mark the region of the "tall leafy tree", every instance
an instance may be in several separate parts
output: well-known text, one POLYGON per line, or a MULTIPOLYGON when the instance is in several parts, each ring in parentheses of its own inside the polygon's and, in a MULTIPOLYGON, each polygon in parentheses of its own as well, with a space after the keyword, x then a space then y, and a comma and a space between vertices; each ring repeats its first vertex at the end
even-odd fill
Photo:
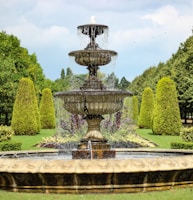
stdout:
POLYGON ((1 71, 0 76, 1 93, 0 100, 0 115, 5 117, 6 119, 4 123, 8 125, 10 124, 10 120, 13 109, 14 100, 19 82, 22 77, 27 77, 31 78, 34 82, 37 94, 43 86, 45 77, 41 68, 37 61, 36 55, 34 54, 30 55, 26 48, 21 47, 19 39, 13 35, 9 35, 4 32, 0 32, 0 67, 1 71))
POLYGON ((154 105, 154 95, 152 89, 149 87, 148 87, 144 89, 142 96, 142 100, 140 108, 139 120, 138 124, 140 128, 151 128, 152 126, 152 120, 154 105))
POLYGON ((0 66, 2 70, 1 69, 0 78, 0 115, 5 118, 4 122, 1 122, 1 124, 4 123, 8 125, 10 124, 10 116, 12 112, 15 95, 15 93, 17 89, 18 83, 15 81, 13 80, 17 80, 17 74, 15 74, 16 70, 15 68, 14 61, 11 57, 7 57, 3 59, 0 59, 0 66))
POLYGON ((41 127, 45 129, 51 129, 55 128, 56 124, 55 111, 53 98, 51 90, 48 88, 44 88, 42 92, 42 97, 40 103, 40 113, 41 127))
POLYGON ((61 79, 65 79, 65 71, 62 67, 61 74, 61 79))
POLYGON ((127 90, 130 83, 125 77, 122 77, 119 84, 119 88, 122 90, 127 90))
POLYGON ((154 134, 165 135, 178 135, 180 134, 181 122, 179 106, 177 97, 177 93, 175 83, 172 79, 168 77, 164 77, 158 82, 156 90, 155 106, 153 116, 153 125, 152 129, 154 134))
POLYGON ((33 81, 28 78, 22 78, 19 83, 19 84, 15 101, 14 106, 11 124, 11 126, 14 131, 16 135, 33 135, 39 133, 40 129, 40 119, 37 101, 35 90, 34 86, 33 81))
POLYGON ((73 74, 72 70, 69 66, 66 70, 66 76, 71 77, 73 74))

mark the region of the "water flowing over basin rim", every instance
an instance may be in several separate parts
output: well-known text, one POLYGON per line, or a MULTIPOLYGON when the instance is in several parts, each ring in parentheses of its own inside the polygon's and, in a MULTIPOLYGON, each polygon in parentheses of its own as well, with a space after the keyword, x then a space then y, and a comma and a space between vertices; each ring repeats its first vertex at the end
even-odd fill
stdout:
POLYGON ((123 98, 133 95, 129 92, 125 91, 119 91, 111 90, 113 91, 105 90, 76 90, 78 91, 59 92, 55 94, 56 97, 60 97, 63 101, 63 105, 66 110, 71 113, 77 114, 81 114, 86 115, 84 114, 94 115, 98 115, 109 114, 117 112, 122 109, 123 103, 123 98))

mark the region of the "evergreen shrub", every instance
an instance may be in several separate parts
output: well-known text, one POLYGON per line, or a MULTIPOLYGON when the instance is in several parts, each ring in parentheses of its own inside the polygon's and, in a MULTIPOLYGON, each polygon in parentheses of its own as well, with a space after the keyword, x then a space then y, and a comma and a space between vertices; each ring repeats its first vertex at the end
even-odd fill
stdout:
POLYGON ((146 128, 150 129, 152 126, 152 119, 154 104, 154 95, 152 89, 149 87, 148 87, 144 89, 142 96, 142 100, 140 110, 139 119, 139 123, 138 121, 139 128, 146 128))
POLYGON ((162 77, 164 78, 160 79, 157 85, 156 91, 156 95, 153 114, 153 124, 152 128, 153 134, 162 135, 178 135, 180 134, 181 124, 180 112, 179 107, 176 88, 175 83, 171 78, 167 77, 162 77))
POLYGON ((50 89, 48 88, 44 88, 42 92, 42 97, 40 103, 40 115, 41 127, 44 129, 51 129, 55 128, 56 124, 55 113, 54 103, 52 93, 50 89))
POLYGON ((11 126, 13 129, 15 133, 15 135, 34 135, 38 133, 39 133, 41 127, 40 124, 40 119, 38 106, 37 99, 34 86, 33 81, 28 78, 22 78, 19 83, 18 89, 14 105, 12 117, 11 126))
POLYGON ((172 142, 171 145, 171 149, 193 149, 193 141, 192 143, 190 142, 180 142, 182 143, 178 142, 172 142))
POLYGON ((3 151, 16 151, 21 150, 22 143, 8 142, 10 143, 3 142, 1 143, 0 144, 0 150, 3 151))
POLYGON ((12 128, 8 126, 5 126, 1 125, 0 128, 0 142, 10 140, 13 135, 14 135, 14 132, 12 128))
POLYGON ((137 96, 132 96, 132 112, 131 110, 132 114, 132 119, 136 125, 137 124, 138 124, 139 110, 138 104, 138 100, 137 96))
POLYGON ((181 131, 180 135, 182 136, 182 140, 186 142, 193 142, 193 127, 189 127, 187 128, 183 128, 181 131))

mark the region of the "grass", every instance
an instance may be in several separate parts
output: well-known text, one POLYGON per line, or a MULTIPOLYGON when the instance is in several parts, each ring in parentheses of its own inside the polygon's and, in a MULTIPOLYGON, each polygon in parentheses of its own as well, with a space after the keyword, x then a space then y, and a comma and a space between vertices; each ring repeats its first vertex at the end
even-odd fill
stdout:
POLYGON ((171 142, 182 142, 182 138, 179 136, 167 136, 155 135, 153 134, 151 129, 137 129, 137 133, 142 137, 147 139, 157 144, 158 145, 157 148, 164 148, 169 149, 170 147, 171 142))
POLYGON ((54 135, 55 131, 55 129, 42 129, 40 133, 36 135, 30 136, 25 135, 17 136, 13 136, 13 137, 11 141, 14 142, 22 142, 22 150, 31 150, 40 149, 34 146, 36 145, 36 144, 41 141, 43 137, 46 137, 54 135))
POLYGON ((10 199, 19 200, 23 200, 21 199, 30 200, 35 200, 33 199, 40 200, 82 200, 80 199, 87 200, 157 200, 155 199, 164 200, 188 200, 192 199, 193 189, 191 188, 185 188, 181 189, 174 189, 167 191, 151 192, 145 193, 141 193, 133 194, 135 193, 119 194, 81 194, 77 195, 73 194, 50 194, 30 193, 15 193, 3 191, 0 190, 0 199, 7 200, 12 200, 10 199))
MULTIPOLYGON (((22 136, 13 136, 12 141, 13 142, 22 142, 22 150, 31 150, 40 149, 34 146, 41 141, 43 137, 48 137, 54 135, 55 131, 54 129, 42 129, 40 133, 41 134, 39 134, 32 136, 20 135, 22 136)), ((153 135, 151 129, 137 129, 137 133, 142 137, 157 144, 158 145, 157 148, 166 148, 166 149, 170 148, 170 143, 173 142, 182 142, 182 140, 180 136, 169 136, 153 135)))

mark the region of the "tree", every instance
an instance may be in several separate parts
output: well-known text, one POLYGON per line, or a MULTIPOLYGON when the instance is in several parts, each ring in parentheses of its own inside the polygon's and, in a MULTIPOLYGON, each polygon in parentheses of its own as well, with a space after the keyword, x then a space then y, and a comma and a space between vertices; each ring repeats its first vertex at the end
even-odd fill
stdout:
POLYGON ((42 69, 38 63, 37 59, 35 54, 30 55, 27 49, 20 46, 20 42, 18 38, 13 35, 9 35, 4 32, 0 32, 0 71, 1 69, 0 78, 0 86, 1 84, 0 93, 0 120, 5 118, 3 124, 10 125, 10 121, 13 110, 13 106, 18 85, 19 82, 22 77, 29 77, 34 83, 37 92, 38 94, 43 86, 45 77, 42 69))
POLYGON ((139 123, 138 124, 140 128, 151 128, 152 126, 152 119, 154 104, 154 95, 152 89, 149 87, 148 87, 144 89, 142 96, 142 101, 140 109, 139 119, 139 123))
POLYGON ((16 135, 32 135, 37 134, 40 130, 40 120, 38 107, 36 95, 34 86, 33 81, 28 78, 22 78, 19 83, 19 84, 15 101, 13 111, 12 117, 11 126, 14 131, 16 135))
POLYGON ((122 77, 120 83, 118 84, 120 89, 123 90, 127 90, 130 83, 125 77, 122 77))
POLYGON ((3 59, 0 59, 0 68, 2 69, 0 75, 0 112, 1 118, 5 119, 1 121, 0 124, 3 124, 10 125, 10 118, 11 112, 12 114, 14 100, 18 84, 16 81, 12 81, 16 78, 14 62, 13 58, 7 57, 3 59))
POLYGON ((155 105, 153 115, 153 125, 152 129, 154 134, 165 135, 179 135, 181 126, 180 112, 179 107, 177 96, 177 93, 175 83, 172 79, 168 77, 161 78, 157 85, 156 92, 155 105))
POLYGON ((56 124, 55 113, 54 103, 52 93, 50 89, 48 88, 44 88, 42 92, 42 97, 40 103, 40 115, 41 127, 44 129, 51 129, 55 128, 56 124))
POLYGON ((73 74, 72 70, 70 70, 72 69, 68 67, 66 70, 66 76, 71 77, 73 74))
POLYGON ((62 67, 61 74, 61 79, 65 79, 65 71, 62 67))

